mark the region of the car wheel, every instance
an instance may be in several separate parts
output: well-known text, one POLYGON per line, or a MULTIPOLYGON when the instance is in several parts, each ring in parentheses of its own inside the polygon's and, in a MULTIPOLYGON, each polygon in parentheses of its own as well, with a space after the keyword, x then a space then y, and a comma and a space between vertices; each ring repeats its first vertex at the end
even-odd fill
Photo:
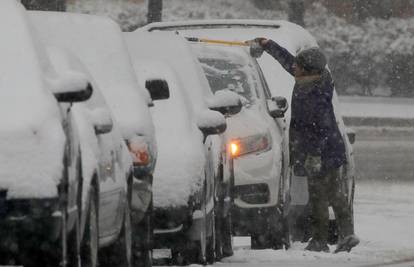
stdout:
POLYGON ((100 257, 99 261, 101 266, 105 266, 110 267, 114 266, 123 267, 132 267, 132 242, 131 217, 130 206, 129 201, 125 208, 124 218, 122 228, 119 236, 117 240, 113 244, 109 246, 104 248, 100 253, 100 257))
POLYGON ((137 267, 152 267, 153 261, 152 257, 153 237, 153 203, 152 200, 146 212, 144 217, 136 229, 138 232, 134 234, 133 241, 133 253, 134 265, 137 267))
POLYGON ((214 209, 213 209, 210 222, 209 223, 207 226, 206 232, 208 231, 210 227, 208 226, 211 226, 211 233, 210 237, 207 237, 206 254, 206 263, 211 264, 213 264, 215 261, 216 257, 215 253, 216 245, 216 230, 215 219, 216 215, 215 214, 214 209))
MULTIPOLYGON (((23 256, 26 257, 22 260, 23 266, 50 267, 54 267, 58 266, 67 267, 76 267, 80 266, 80 260, 78 256, 80 252, 80 230, 79 219, 77 218, 75 222, 75 226, 69 234, 62 229, 61 235, 57 242, 48 246, 41 248, 40 257, 37 255, 23 256)), ((68 218, 64 215, 62 218, 62 226, 67 224, 63 221, 68 218)))
POLYGON ((223 214, 224 204, 224 199, 221 198, 218 203, 216 208, 215 229, 215 241, 216 245, 215 246, 216 260, 220 261, 222 258, 231 256, 233 255, 232 236, 232 228, 231 211, 226 215, 223 214))
POLYGON ((81 244, 80 255, 82 267, 98 267, 98 253, 99 239, 98 216, 98 207, 96 199, 96 189, 93 187, 91 187, 90 193, 88 213, 86 222, 85 227, 83 239, 81 244))
MULTIPOLYGON (((207 236, 207 216, 205 208, 203 211, 203 217, 202 226, 199 233, 200 239, 195 241, 188 239, 185 234, 182 237, 183 242, 172 249, 172 258, 174 264, 180 266, 192 264, 198 264, 207 265, 207 248, 209 242, 207 236)), ((214 247, 211 247, 211 250, 214 250, 214 247)))
POLYGON ((262 227, 263 231, 259 233, 253 233, 251 236, 251 248, 254 249, 268 249, 266 248, 279 249, 288 248, 290 244, 287 218, 284 217, 282 211, 277 212, 278 209, 276 209, 266 216, 264 224, 262 227))

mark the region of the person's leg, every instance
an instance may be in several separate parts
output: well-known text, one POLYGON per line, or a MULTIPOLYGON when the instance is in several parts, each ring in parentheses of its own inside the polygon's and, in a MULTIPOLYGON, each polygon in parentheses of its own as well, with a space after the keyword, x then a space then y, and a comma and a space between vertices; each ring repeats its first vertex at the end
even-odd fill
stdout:
POLYGON ((340 168, 328 170, 327 174, 328 196, 334 212, 338 227, 339 239, 343 238, 354 233, 353 225, 352 220, 351 214, 345 189, 341 180, 340 172, 340 168))
POLYGON ((316 251, 329 251, 329 248, 327 247, 328 227, 329 220, 328 203, 328 198, 326 188, 326 184, 325 177, 309 177, 308 182, 309 198, 312 216, 311 222, 312 232, 312 239, 306 249, 316 251))
POLYGON ((359 243, 359 239, 354 233, 354 229, 352 219, 351 211, 348 202, 347 195, 345 189, 341 180, 340 172, 340 168, 331 170, 327 174, 328 186, 329 200, 333 208, 335 215, 338 227, 338 231, 339 237, 337 249, 336 248, 335 252, 345 251, 349 251, 355 246, 359 243))

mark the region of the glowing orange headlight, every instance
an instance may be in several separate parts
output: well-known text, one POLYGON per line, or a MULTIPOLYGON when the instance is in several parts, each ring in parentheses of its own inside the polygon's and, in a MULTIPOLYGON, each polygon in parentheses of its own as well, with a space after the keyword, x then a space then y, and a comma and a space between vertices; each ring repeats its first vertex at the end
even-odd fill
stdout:
POLYGON ((235 157, 239 155, 240 150, 239 145, 238 143, 233 141, 233 142, 230 143, 230 151, 232 156, 235 157))

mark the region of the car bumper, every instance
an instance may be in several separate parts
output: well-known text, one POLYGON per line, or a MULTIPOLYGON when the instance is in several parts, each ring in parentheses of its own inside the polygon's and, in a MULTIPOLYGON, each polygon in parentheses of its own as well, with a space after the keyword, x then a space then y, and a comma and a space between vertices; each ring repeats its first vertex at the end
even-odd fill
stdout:
POLYGON ((59 238, 62 227, 62 220, 61 213, 57 211, 57 201, 43 200, 8 200, 3 203, 2 212, 0 216, 0 234, 2 242, 0 242, 0 250, 4 253, 15 254, 19 256, 24 255, 25 252, 33 250, 35 245, 36 249, 47 251, 51 249, 55 245, 59 238))
POLYGON ((274 150, 270 150, 259 154, 253 154, 245 155, 234 160, 235 186, 235 205, 239 208, 268 208, 273 207, 278 204, 278 197, 281 169, 280 163, 281 161, 275 158, 274 150))
POLYGON ((233 229, 234 233, 239 236, 255 234, 256 233, 260 233, 265 230, 263 226, 267 224, 268 218, 275 214, 277 218, 281 218, 283 216, 281 211, 276 204, 275 206, 270 207, 248 208, 243 208, 235 206, 232 211, 232 215, 233 229))
MULTIPOLYGON (((201 235, 200 234, 203 228, 206 227, 205 221, 212 222, 211 217, 212 219, 213 214, 212 210, 207 213, 207 218, 201 215, 201 211, 197 210, 193 211, 190 207, 179 207, 181 208, 158 209, 154 209, 154 240, 156 248, 175 247, 179 243, 185 244, 186 241, 191 240, 200 240, 201 235)), ((208 225, 207 234, 212 233, 212 225, 208 225)))

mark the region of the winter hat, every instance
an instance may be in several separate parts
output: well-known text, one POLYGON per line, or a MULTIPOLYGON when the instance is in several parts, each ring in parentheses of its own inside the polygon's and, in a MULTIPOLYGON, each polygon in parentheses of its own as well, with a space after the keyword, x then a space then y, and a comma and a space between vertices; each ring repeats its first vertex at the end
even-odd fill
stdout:
POLYGON ((296 62, 297 64, 302 66, 305 70, 310 71, 315 71, 322 72, 325 68, 327 61, 325 55, 321 52, 319 48, 313 47, 315 48, 311 48, 301 51, 296 57, 296 62))

